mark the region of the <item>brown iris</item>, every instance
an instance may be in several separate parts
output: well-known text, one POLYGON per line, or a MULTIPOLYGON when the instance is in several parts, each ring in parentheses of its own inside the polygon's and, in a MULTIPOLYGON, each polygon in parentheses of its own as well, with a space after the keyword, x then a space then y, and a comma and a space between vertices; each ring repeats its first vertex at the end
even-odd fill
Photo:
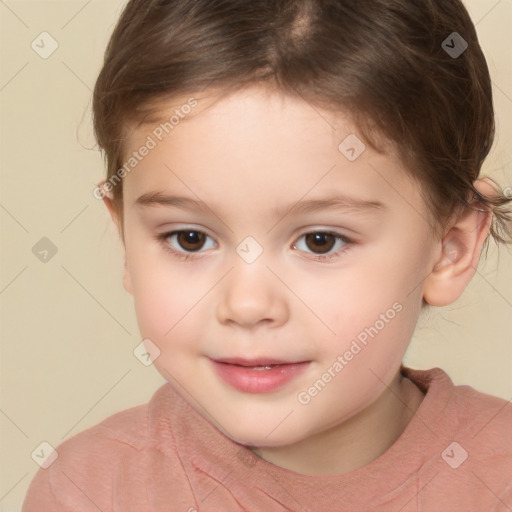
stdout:
POLYGON ((314 248, 321 250, 316 254, 324 254, 329 252, 333 247, 336 241, 336 237, 334 235, 327 233, 322 233, 318 232, 316 233, 310 233, 305 236, 306 244, 310 250, 314 250, 314 248), (313 247, 310 245, 312 243, 313 247))
POLYGON ((191 251, 197 251, 201 249, 205 242, 206 234, 194 231, 182 231, 177 234, 177 240, 179 244, 184 250, 191 251))

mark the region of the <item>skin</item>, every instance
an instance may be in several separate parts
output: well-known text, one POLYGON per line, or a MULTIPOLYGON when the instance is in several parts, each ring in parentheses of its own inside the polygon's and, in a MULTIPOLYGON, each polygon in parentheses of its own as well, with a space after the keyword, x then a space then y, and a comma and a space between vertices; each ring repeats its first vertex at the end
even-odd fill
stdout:
MULTIPOLYGON (((161 351, 154 365, 190 404, 232 440, 251 447, 258 456, 274 464, 299 473, 320 476, 336 475, 353 471, 375 460, 400 437, 425 396, 413 383, 399 374, 399 367, 414 330, 424 300, 431 305, 447 305, 458 298, 475 272, 482 245, 489 231, 490 212, 469 210, 447 226, 441 238, 434 237, 419 187, 411 180, 395 153, 378 154, 369 147, 352 163, 337 148, 348 135, 358 133, 348 118, 312 108, 309 104, 255 86, 209 103, 206 97, 199 99, 199 107, 148 154, 123 181, 123 219, 119 216, 110 197, 103 199, 124 238, 125 260, 124 287, 133 295, 141 336, 150 339, 161 351), (245 393, 228 386, 215 372, 210 358, 231 357, 255 358, 264 356, 289 361, 311 361, 307 369, 278 390, 268 393, 245 393), (402 308, 323 389, 303 405, 297 395, 308 390, 366 328, 374 325, 395 303, 402 308), (383 207, 363 211, 326 209, 315 212, 285 215, 289 207, 301 200, 324 198, 338 193, 383 203, 383 207), (136 199, 151 191, 203 200, 209 211, 165 206, 136 206, 136 199), (182 229, 204 232, 208 237, 192 246, 200 249, 187 260, 165 250, 165 245, 185 253, 177 237, 159 241, 156 236, 182 229), (264 250, 250 265, 236 253, 237 246, 250 235, 264 250), (352 240, 348 243, 330 237, 326 248, 303 236, 314 231, 335 232, 352 240), (325 251, 332 257, 326 261, 314 260, 325 251)), ((141 146, 154 127, 139 126, 127 137, 127 155, 141 146)), ((475 184, 484 192, 491 190, 488 181, 475 184)))

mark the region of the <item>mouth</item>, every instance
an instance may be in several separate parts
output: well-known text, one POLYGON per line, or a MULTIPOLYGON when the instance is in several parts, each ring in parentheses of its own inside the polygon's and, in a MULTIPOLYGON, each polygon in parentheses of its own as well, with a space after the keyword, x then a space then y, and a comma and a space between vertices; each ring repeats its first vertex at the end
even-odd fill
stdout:
POLYGON ((275 391, 291 381, 304 372, 312 361, 288 361, 271 358, 244 359, 242 358, 222 358, 220 359, 211 359, 215 372, 225 383, 241 392, 250 393, 267 393, 275 391))

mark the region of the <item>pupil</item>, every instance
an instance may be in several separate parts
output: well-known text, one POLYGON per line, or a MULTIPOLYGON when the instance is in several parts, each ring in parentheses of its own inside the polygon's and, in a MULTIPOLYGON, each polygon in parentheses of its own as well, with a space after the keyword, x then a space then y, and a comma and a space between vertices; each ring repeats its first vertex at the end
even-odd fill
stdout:
POLYGON ((320 245, 325 245, 325 235, 321 234, 315 234, 315 240, 316 242, 323 241, 323 242, 324 243, 320 242, 320 245))
POLYGON ((191 238, 193 243, 194 240, 197 240, 198 236, 196 232, 188 232, 187 235, 189 237, 189 241, 191 238))

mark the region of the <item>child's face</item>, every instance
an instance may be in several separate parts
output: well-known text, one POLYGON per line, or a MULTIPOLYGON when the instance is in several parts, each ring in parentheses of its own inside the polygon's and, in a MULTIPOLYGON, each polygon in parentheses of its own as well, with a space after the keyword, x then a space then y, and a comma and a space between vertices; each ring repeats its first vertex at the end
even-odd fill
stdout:
MULTIPOLYGON (((313 108, 305 102, 269 95, 256 88, 222 100, 201 113, 201 101, 192 116, 176 126, 124 179, 124 229, 127 264, 125 286, 133 295, 142 338, 148 338, 162 351, 153 364, 193 406, 235 441, 256 446, 277 446, 295 443, 340 424, 375 401, 395 378, 421 309, 424 281, 439 256, 439 243, 432 236, 420 190, 406 175, 396 155, 381 155, 368 148, 353 162, 337 148, 345 138, 356 131, 347 120, 313 108), (382 206, 311 208, 310 202, 344 196, 346 202, 354 199, 378 203, 382 206), (185 198, 180 206, 136 204, 139 197, 154 193, 185 198), (277 361, 302 364, 264 369, 251 369, 277 361), (181 233, 158 242, 158 236, 183 229, 190 233, 181 233), (337 233, 351 242, 324 234, 314 237, 313 233, 337 233), (228 359, 247 364, 246 368, 226 363, 228 359), (203 209, 187 203, 201 200, 203 209), (182 254, 171 253, 165 246, 182 254)), ((155 127, 138 128, 129 138, 128 156, 145 144, 155 127)))

